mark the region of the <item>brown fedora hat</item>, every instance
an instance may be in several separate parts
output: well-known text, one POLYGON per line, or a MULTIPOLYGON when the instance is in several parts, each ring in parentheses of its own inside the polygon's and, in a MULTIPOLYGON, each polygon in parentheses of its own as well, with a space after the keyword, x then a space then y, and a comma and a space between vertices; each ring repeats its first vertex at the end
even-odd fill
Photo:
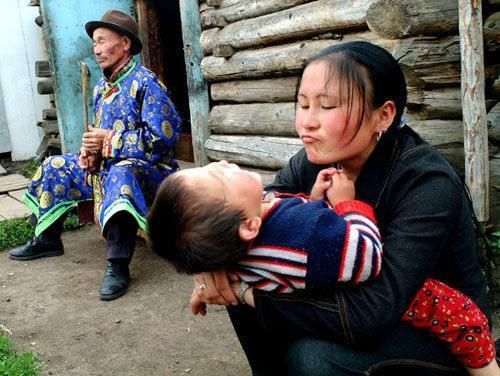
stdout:
POLYGON ((88 35, 92 38, 95 29, 102 27, 111 29, 131 39, 131 51, 132 55, 138 54, 142 49, 142 44, 138 36, 138 25, 134 18, 124 12, 117 10, 108 10, 102 17, 100 21, 91 21, 85 24, 85 28, 88 35))

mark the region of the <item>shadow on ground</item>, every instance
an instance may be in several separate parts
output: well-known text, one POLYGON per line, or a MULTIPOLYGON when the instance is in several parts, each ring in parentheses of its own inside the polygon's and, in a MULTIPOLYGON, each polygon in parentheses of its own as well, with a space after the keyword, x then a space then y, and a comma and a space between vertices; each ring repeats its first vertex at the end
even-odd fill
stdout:
POLYGON ((98 234, 95 226, 87 226, 81 229, 63 234, 66 254, 64 256, 23 262, 9 260, 7 252, 0 253, 0 322, 12 331, 14 344, 21 351, 35 351, 43 365, 41 375, 249 375, 250 371, 224 309, 212 308, 206 317, 193 317, 187 304, 192 287, 191 278, 177 273, 140 241, 131 267, 132 281, 128 293, 116 301, 104 302, 99 300, 98 290, 105 267, 105 244, 98 234))

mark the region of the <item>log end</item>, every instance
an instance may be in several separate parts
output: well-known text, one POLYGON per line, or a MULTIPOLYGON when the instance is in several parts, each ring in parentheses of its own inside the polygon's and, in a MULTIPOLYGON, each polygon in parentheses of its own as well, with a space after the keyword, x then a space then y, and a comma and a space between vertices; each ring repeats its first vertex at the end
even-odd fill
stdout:
POLYGON ((370 30, 382 38, 393 39, 400 39, 409 36, 410 23, 408 21, 403 8, 400 4, 397 4, 393 1, 388 1, 380 0, 371 4, 368 9, 366 15, 366 21, 370 30))

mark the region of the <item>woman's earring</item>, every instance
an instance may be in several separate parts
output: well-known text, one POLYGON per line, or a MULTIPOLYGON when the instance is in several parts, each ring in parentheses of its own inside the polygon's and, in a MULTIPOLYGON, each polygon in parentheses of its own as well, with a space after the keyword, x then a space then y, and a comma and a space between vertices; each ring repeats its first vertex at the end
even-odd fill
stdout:
POLYGON ((377 142, 380 141, 380 140, 382 136, 386 131, 386 129, 385 129, 378 131, 376 139, 377 139, 377 142))

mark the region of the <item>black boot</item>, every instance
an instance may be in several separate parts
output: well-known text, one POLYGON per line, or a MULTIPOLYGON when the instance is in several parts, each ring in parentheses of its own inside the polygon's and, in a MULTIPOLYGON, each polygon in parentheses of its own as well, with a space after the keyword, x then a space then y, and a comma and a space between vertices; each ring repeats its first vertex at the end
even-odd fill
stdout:
POLYGON ((43 257, 60 256, 64 254, 64 248, 61 239, 61 235, 65 216, 62 216, 37 237, 33 237, 26 245, 16 248, 10 251, 10 258, 14 260, 25 261, 43 257))
POLYGON ((127 291, 130 277, 128 263, 120 262, 109 262, 105 272, 102 282, 100 290, 100 300, 112 300, 117 298, 123 295, 127 291))
POLYGON ((38 237, 33 237, 26 245, 16 248, 10 251, 10 258, 14 260, 25 261, 43 257, 60 256, 64 254, 64 250, 62 242, 60 239, 53 240, 46 242, 38 237))

